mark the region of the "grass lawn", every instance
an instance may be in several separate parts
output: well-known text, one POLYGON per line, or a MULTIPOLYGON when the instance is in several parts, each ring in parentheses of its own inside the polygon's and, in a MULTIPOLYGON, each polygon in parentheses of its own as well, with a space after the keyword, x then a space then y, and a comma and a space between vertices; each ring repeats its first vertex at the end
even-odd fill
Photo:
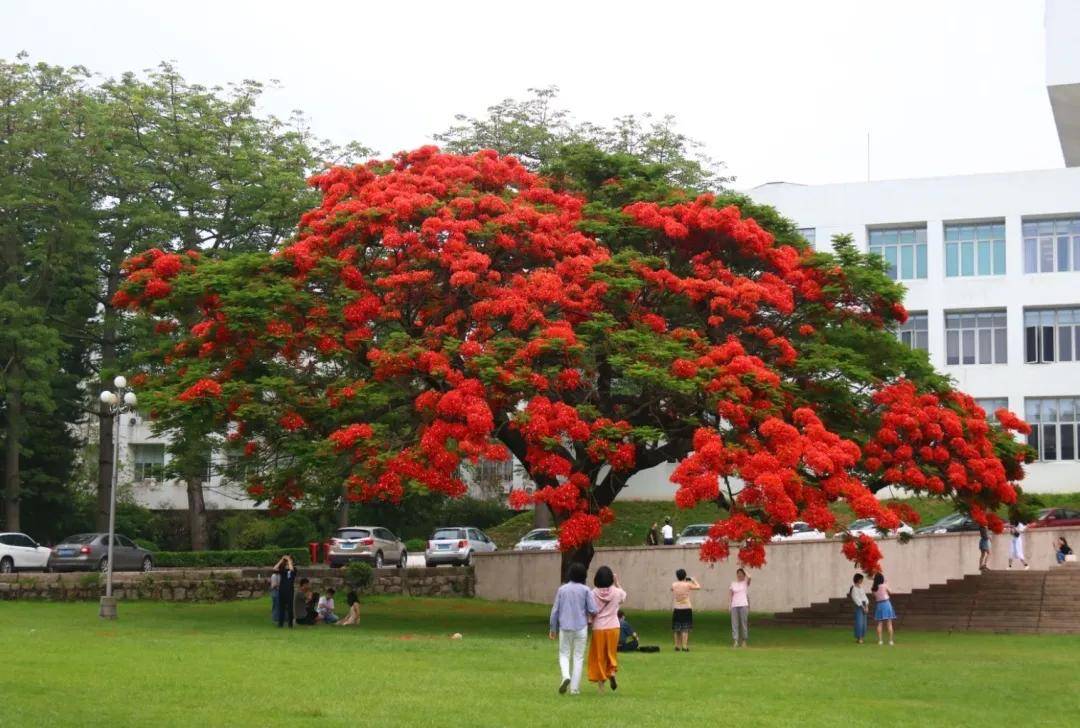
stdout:
MULTIPOLYGON (((671 501, 616 501, 612 506, 617 519, 605 528, 599 541, 598 546, 643 546, 649 528, 654 521, 662 526, 665 516, 671 516, 677 532, 687 525, 698 523, 711 523, 723 514, 714 503, 701 504, 690 510, 679 510, 671 501)), ((517 515, 497 526, 484 530, 502 549, 510 548, 532 527, 533 515, 531 510, 517 515)), ((954 508, 950 502, 924 498, 893 499, 908 505, 921 515, 920 525, 928 525, 953 512, 954 508)), ((1080 493, 1037 495, 1044 507, 1063 507, 1080 508, 1080 493)), ((832 508, 840 524, 845 525, 855 518, 852 512, 844 504, 834 504, 832 508)))
POLYGON ((667 614, 632 614, 644 642, 663 645, 660 655, 622 655, 619 692, 600 696, 587 684, 580 697, 559 696, 555 645, 546 639, 546 607, 467 600, 389 598, 366 599, 360 629, 321 626, 282 631, 270 626, 267 601, 218 604, 120 603, 120 621, 105 624, 96 617, 96 603, 0 603, 0 726, 272 726, 559 726, 693 726, 717 723, 741 726, 1080 725, 1080 637, 1016 636, 900 632, 896 648, 852 645, 845 631, 750 626, 753 648, 735 651, 727 644, 727 614, 700 614, 689 654, 674 654, 668 647, 667 614), (448 639, 452 632, 464 633, 461 642, 448 639))

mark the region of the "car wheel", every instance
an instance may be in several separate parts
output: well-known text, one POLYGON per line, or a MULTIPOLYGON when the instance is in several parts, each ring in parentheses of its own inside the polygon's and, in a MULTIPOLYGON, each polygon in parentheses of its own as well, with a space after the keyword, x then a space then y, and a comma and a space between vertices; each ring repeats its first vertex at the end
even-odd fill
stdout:
POLYGON ((148 572, 152 571, 153 567, 152 557, 147 556, 143 559, 142 566, 142 572, 148 572))
POLYGON ((384 564, 383 559, 383 555, 381 551, 376 553, 375 560, 375 568, 382 568, 384 564))
POLYGON ((408 555, 406 551, 402 551, 399 561, 397 565, 398 568, 407 568, 407 561, 408 555))
POLYGON ((10 574, 14 572, 14 565, 13 560, 9 557, 5 557, 2 559, 0 559, 0 573, 10 574))
POLYGON ((462 562, 462 566, 467 566, 465 567, 471 566, 472 562, 472 554, 470 551, 462 562))
POLYGON ((108 570, 108 557, 103 557, 99 562, 98 566, 98 570, 103 573, 106 573, 108 570))

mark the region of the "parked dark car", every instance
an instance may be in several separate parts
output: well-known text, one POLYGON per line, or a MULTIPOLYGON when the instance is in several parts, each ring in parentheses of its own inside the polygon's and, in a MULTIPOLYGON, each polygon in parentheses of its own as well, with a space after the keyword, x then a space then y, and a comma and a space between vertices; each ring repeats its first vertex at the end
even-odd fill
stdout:
POLYGON ((953 513, 941 519, 934 523, 916 530, 915 535, 937 534, 963 532, 978 531, 980 527, 969 515, 961 513, 953 513))
MULTIPOLYGON (((49 569, 53 571, 105 571, 107 567, 108 533, 83 533, 65 538, 61 543, 54 547, 48 563, 49 569)), ((151 571, 154 566, 152 552, 138 546, 125 536, 116 533, 113 548, 113 571, 151 571)))
POLYGON ((1076 510, 1064 508, 1049 508, 1038 511, 1035 520, 1027 525, 1028 528, 1040 528, 1074 526, 1080 526, 1080 510, 1076 510))

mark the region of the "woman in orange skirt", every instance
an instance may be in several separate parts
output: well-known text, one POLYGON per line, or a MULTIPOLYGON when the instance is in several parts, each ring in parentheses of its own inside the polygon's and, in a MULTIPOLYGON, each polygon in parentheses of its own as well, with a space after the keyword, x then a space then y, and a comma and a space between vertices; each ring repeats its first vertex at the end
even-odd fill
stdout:
POLYGON ((606 683, 610 683, 612 691, 617 689, 616 673, 618 668, 617 651, 620 629, 618 615, 619 607, 626 598, 626 593, 621 587, 616 576, 608 566, 601 566, 595 574, 593 594, 596 600, 598 609, 592 623, 592 639, 590 643, 587 661, 588 669, 588 679, 598 684, 598 690, 602 692, 606 683))

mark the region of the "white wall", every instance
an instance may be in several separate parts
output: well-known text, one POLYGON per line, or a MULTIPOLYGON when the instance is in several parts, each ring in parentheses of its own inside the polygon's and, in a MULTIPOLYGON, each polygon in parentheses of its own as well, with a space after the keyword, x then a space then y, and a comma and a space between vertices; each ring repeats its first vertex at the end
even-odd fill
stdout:
POLYGON ((1076 0, 1046 0, 1044 21, 1046 37, 1046 82, 1048 86, 1080 83, 1080 24, 1080 2, 1076 0))
MULTIPOLYGON (((1021 221, 1023 217, 1080 214, 1080 167, 1053 170, 811 186, 783 183, 765 184, 749 192, 756 201, 772 205, 802 227, 814 227, 818 248, 826 248, 833 235, 850 233, 861 250, 867 250, 867 226, 914 223, 927 225, 928 279, 903 282, 909 288, 905 303, 909 311, 927 311, 931 360, 937 369, 953 377, 961 389, 976 397, 1008 397, 1010 409, 1023 417, 1025 397, 1080 395, 1080 363, 1024 364, 1023 311, 1025 307, 1080 304, 1080 272, 1024 274, 1021 221), (1008 364, 1001 365, 946 366, 945 357, 944 310, 1006 308, 1008 317, 1008 364), (946 222, 1003 220, 1006 227, 1006 275, 945 278, 943 228, 946 222)), ((1080 490, 1080 461, 1033 463, 1024 484, 1032 492, 1067 492, 1080 490)))
MULTIPOLYGON (((154 509, 188 509, 186 484, 168 480, 160 484, 144 481, 134 482, 132 444, 158 444, 167 445, 169 439, 156 437, 152 434, 148 422, 136 415, 129 413, 121 415, 120 432, 120 468, 118 476, 121 494, 129 486, 136 502, 140 505, 154 509)), ((209 482, 204 485, 204 498, 207 509, 248 509, 257 507, 248 499, 242 486, 224 482, 221 476, 215 471, 209 482)), ((167 451, 164 459, 168 463, 169 457, 167 451)))

